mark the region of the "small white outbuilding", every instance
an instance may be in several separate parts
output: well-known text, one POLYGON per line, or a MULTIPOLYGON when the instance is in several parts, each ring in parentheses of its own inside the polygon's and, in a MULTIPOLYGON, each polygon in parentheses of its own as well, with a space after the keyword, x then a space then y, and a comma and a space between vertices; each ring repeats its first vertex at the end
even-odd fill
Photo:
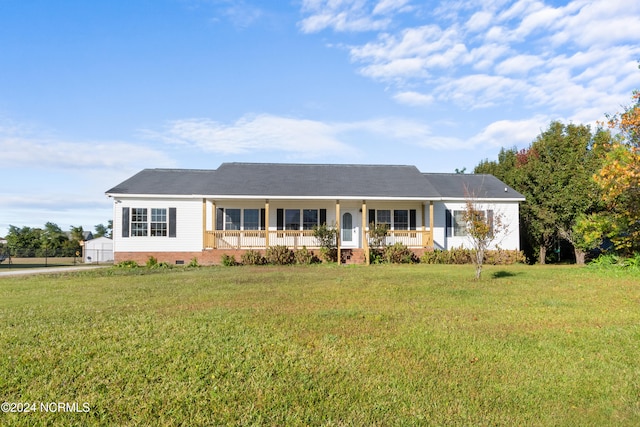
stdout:
POLYGON ((113 262, 114 258, 113 253, 113 240, 106 237, 101 237, 90 240, 84 242, 84 263, 100 263, 113 262))

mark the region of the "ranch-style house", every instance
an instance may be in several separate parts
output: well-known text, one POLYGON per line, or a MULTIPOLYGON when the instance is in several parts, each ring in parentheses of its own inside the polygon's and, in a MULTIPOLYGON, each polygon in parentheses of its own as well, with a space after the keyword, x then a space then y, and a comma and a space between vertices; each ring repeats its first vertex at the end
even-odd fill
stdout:
POLYGON ((419 255, 428 250, 468 247, 469 241, 462 215, 467 198, 472 197, 477 209, 483 210, 490 221, 498 212, 508 226, 507 231, 494 239, 502 249, 519 250, 519 203, 525 200, 524 196, 491 175, 422 173, 414 166, 381 165, 223 163, 217 170, 168 169, 145 169, 105 193, 114 200, 113 245, 115 262, 133 260, 143 264, 151 256, 168 263, 182 264, 196 257, 200 264, 219 263, 223 254, 239 256, 248 249, 262 250, 275 245, 283 245, 292 249, 319 248, 312 229, 322 223, 339 228, 338 248, 341 262, 364 262, 369 248, 369 229, 371 224, 385 224, 388 229, 385 244, 400 242, 419 255))

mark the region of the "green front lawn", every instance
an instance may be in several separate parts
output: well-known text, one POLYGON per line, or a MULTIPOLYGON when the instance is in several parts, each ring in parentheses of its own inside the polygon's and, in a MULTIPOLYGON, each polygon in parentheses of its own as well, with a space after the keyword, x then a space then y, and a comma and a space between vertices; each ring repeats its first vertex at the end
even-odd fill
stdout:
POLYGON ((615 274, 568 266, 486 266, 481 282, 473 281, 473 267, 428 265, 349 267, 320 265, 307 267, 219 267, 163 271, 106 269, 65 275, 0 278, 0 402, 49 402, 78 403, 76 412, 0 413, 0 425, 417 425, 640 425, 640 275, 622 272, 615 274))

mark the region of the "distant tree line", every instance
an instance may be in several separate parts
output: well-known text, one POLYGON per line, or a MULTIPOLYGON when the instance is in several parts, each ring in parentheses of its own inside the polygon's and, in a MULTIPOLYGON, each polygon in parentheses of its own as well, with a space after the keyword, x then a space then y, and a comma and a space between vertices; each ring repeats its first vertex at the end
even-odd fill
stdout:
MULTIPOLYGON (((4 248, 0 248, 0 252, 7 253, 14 257, 52 257, 56 256, 65 257, 71 257, 83 251, 80 242, 85 241, 85 232, 82 226, 77 227, 71 226, 69 232, 65 232, 56 224, 48 221, 43 228, 21 227, 10 225, 8 233, 6 237, 7 242, 4 248)), ((112 232, 112 221, 109 221, 108 225, 99 224, 94 227, 95 232, 92 233, 93 238, 106 236, 111 238, 112 232)))
POLYGON ((571 258, 578 263, 585 263, 585 257, 590 251, 607 249, 626 255, 640 251, 640 91, 634 91, 631 105, 624 108, 622 113, 607 116, 608 121, 600 124, 593 130, 587 125, 553 122, 526 149, 501 148, 497 161, 482 160, 475 168, 473 172, 492 174, 525 195, 526 200, 520 207, 520 223, 524 249, 530 259, 542 263, 558 259, 561 248, 572 248, 571 258))

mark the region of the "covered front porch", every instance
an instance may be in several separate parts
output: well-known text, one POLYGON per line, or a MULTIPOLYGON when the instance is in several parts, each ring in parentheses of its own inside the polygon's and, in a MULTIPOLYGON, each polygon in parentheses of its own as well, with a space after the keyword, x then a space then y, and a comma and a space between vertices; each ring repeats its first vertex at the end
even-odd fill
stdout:
POLYGON ((370 201, 336 200, 330 206, 327 201, 309 200, 264 200, 259 206, 255 201, 251 203, 228 200, 213 200, 203 199, 203 249, 208 250, 264 250, 273 246, 285 246, 295 250, 304 247, 311 249, 320 248, 320 243, 314 236, 314 226, 325 224, 338 230, 336 245, 339 251, 343 249, 361 249, 368 253, 372 239, 370 227, 373 224, 385 224, 388 228, 381 244, 387 246, 400 243, 412 249, 430 249, 434 247, 433 232, 434 209, 433 201, 399 200, 370 201))

